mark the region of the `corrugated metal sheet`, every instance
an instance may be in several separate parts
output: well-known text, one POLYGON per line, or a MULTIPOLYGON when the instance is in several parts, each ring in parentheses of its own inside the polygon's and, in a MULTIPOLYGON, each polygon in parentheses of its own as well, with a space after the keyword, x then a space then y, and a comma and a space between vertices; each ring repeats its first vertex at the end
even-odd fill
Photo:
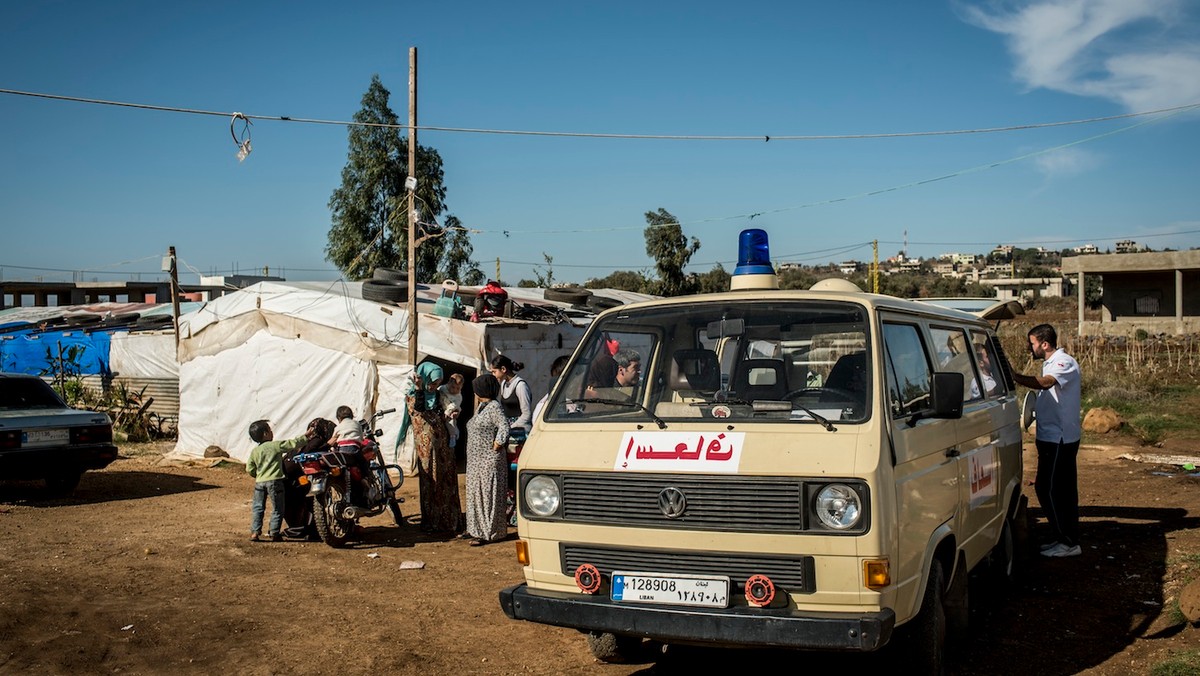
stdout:
MULTIPOLYGON (((116 377, 107 385, 111 389, 121 383, 133 393, 142 393, 143 400, 152 397, 154 401, 148 410, 176 424, 179 416, 179 378, 138 378, 116 377)), ((104 391, 105 383, 102 376, 95 375, 83 377, 83 384, 90 389, 97 391, 104 391)), ((49 382, 53 385, 53 379, 45 379, 49 382)))

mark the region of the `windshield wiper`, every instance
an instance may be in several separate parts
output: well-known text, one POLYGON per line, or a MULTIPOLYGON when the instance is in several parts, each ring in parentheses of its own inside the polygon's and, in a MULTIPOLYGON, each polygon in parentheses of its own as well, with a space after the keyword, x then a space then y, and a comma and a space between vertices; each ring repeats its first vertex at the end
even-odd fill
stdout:
POLYGON ((827 419, 808 408, 802 405, 792 402, 792 406, 797 409, 799 409, 806 413, 825 428, 827 431, 834 432, 836 431, 836 427, 827 419))
POLYGON ((661 429, 666 429, 667 425, 664 421, 639 402, 632 400, 621 400, 601 398, 584 398, 580 399, 571 400, 572 402, 585 403, 593 403, 615 405, 634 408, 637 408, 646 413, 656 424, 661 429))

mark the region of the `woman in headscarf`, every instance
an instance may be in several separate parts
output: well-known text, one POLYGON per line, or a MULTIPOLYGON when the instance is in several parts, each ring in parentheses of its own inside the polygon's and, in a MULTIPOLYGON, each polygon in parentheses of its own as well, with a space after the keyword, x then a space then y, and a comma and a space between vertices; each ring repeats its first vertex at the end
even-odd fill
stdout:
POLYGON ((483 374, 471 383, 477 400, 476 411, 467 424, 467 504, 466 533, 472 538, 471 545, 477 546, 507 538, 507 522, 505 507, 508 462, 505 450, 509 435, 509 423, 497 398, 500 391, 500 383, 492 374, 483 374))
POLYGON ((406 395, 406 411, 408 420, 402 423, 402 436, 405 428, 412 434, 417 463, 420 496, 421 530, 428 533, 457 533, 460 527, 461 509, 458 487, 456 458, 448 443, 448 435, 437 391, 444 378, 443 368, 431 362, 424 362, 417 367, 406 395))

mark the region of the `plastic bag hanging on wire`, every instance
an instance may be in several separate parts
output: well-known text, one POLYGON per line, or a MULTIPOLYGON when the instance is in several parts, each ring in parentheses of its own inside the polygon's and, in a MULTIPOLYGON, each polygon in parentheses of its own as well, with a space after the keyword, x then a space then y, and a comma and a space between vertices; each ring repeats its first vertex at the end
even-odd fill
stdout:
POLYGON ((239 112, 235 112, 231 120, 230 125, 231 136, 238 147, 236 155, 239 162, 243 162, 252 150, 250 134, 250 129, 251 121, 243 114, 239 112), (238 120, 242 120, 243 124, 240 134, 236 131, 235 127, 238 120))

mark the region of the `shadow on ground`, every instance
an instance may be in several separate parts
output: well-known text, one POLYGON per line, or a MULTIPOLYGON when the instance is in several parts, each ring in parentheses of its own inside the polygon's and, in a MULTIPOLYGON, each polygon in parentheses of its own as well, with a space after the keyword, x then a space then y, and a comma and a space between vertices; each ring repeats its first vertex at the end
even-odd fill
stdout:
MULTIPOLYGON (((1082 508, 1084 553, 1076 558, 1049 559, 1038 556, 1036 544, 1048 533, 1033 531, 1028 550, 1023 553, 1023 574, 1017 583, 1004 590, 989 586, 986 575, 972 576, 970 625, 965 642, 950 647, 948 672, 965 675, 1071 675, 1103 663, 1136 639, 1170 635, 1151 628, 1164 609, 1161 591, 1168 553, 1168 537, 1174 530, 1198 528, 1200 520, 1177 508, 1131 508, 1095 506, 1082 508)), ((843 673, 856 673, 875 668, 894 670, 896 657, 888 648, 874 654, 823 653, 779 650, 722 649, 660 644, 647 640, 633 661, 640 674, 693 674, 700 670, 742 670, 751 665, 794 665, 807 671, 824 668, 843 673)), ((1031 524, 1040 516, 1037 509, 1030 509, 1031 524)))
POLYGON ((142 499, 217 488, 217 486, 203 483, 202 478, 178 474, 143 471, 123 471, 119 472, 85 472, 72 496, 66 497, 51 497, 42 481, 22 481, 0 482, 0 503, 17 503, 37 507, 52 507, 75 504, 94 504, 114 501, 142 499))

